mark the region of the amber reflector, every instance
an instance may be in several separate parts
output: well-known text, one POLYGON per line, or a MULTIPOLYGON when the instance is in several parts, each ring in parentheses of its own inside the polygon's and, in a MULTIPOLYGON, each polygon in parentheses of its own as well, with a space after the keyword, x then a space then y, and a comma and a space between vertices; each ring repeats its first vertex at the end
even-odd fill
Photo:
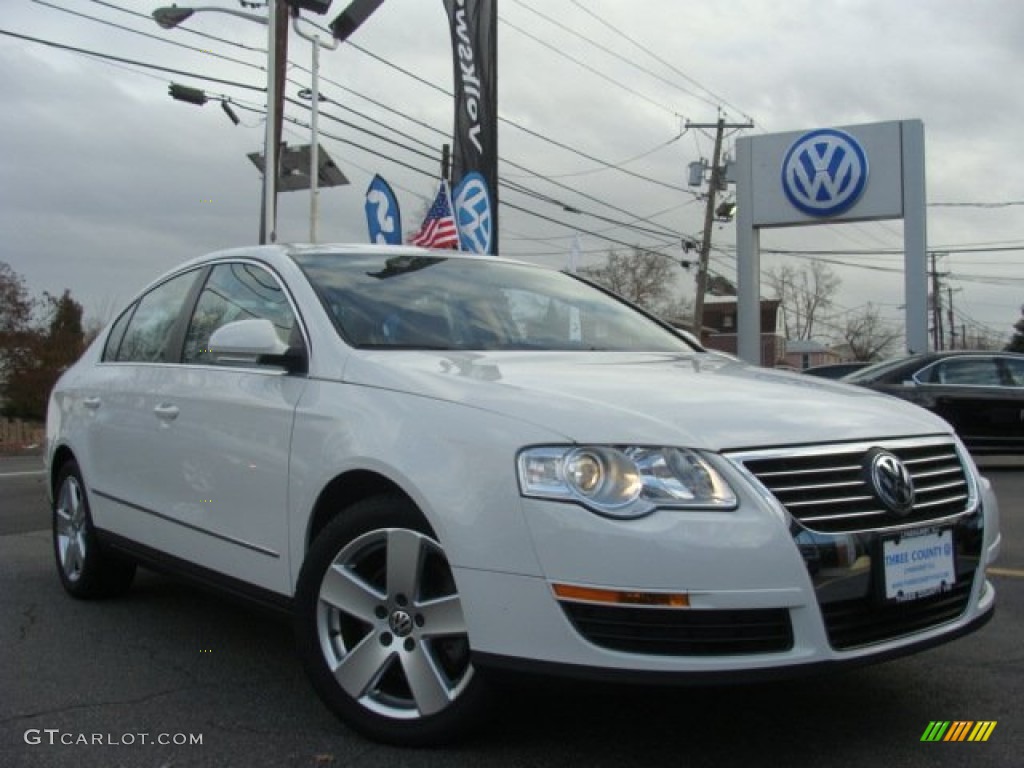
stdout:
POLYGON ((657 593, 603 589, 556 583, 552 586, 556 596, 561 599, 576 601, 657 607, 680 608, 689 607, 689 599, 686 593, 657 593))

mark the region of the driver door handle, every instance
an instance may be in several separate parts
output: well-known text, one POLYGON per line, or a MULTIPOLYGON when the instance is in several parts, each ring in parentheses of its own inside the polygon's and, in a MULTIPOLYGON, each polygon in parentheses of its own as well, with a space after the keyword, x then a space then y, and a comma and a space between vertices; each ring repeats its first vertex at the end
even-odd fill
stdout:
POLYGON ((173 421, 179 414, 179 408, 173 404, 163 403, 154 408, 154 412, 157 417, 164 421, 173 421))

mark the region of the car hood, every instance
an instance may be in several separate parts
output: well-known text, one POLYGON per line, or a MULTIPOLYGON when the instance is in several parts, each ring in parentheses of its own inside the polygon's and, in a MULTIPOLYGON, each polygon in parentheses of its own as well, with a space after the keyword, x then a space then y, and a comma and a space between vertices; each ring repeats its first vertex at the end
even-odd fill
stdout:
POLYGON ((444 352, 391 350, 355 353, 345 366, 343 380, 354 384, 383 388, 482 409, 541 426, 574 442, 665 444, 719 450, 949 432, 949 426, 927 411, 866 389, 753 366, 712 354, 673 354, 606 352, 444 352))

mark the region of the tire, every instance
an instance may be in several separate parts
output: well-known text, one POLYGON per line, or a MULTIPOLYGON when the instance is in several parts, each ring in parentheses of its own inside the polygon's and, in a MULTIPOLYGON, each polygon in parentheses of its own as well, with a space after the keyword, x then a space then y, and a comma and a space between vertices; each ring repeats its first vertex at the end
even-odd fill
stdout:
POLYGON ((466 627, 451 571, 441 545, 418 509, 404 495, 388 494, 358 502, 330 522, 313 542, 301 571, 296 594, 296 640, 303 664, 319 696, 334 713, 362 734, 378 741, 405 746, 429 746, 449 742, 470 730, 485 713, 489 696, 484 682, 471 665, 466 627))
POLYGON ((87 599, 111 597, 123 594, 132 584, 137 564, 103 549, 99 544, 93 524, 84 483, 77 462, 70 460, 61 466, 57 476, 52 513, 52 537, 57 570, 64 589, 74 598, 87 599))

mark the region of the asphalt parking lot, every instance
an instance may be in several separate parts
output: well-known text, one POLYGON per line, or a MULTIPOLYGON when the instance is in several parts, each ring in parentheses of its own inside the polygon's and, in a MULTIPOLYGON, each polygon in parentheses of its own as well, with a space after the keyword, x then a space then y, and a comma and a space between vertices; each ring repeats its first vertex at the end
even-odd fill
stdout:
POLYGON ((922 654, 855 671, 783 683, 710 689, 621 688, 526 682, 507 689, 490 727, 469 743, 448 749, 413 751, 380 746, 355 735, 328 713, 309 688, 293 650, 288 621, 145 571, 125 599, 87 604, 66 598, 54 573, 39 458, 0 458, 0 766, 473 766, 740 766, 780 765, 807 766, 1016 766, 1024 752, 1024 656, 1020 641, 1024 618, 1024 468, 986 468, 1001 500, 1004 556, 991 576, 1000 594, 996 616, 981 632, 922 654), (920 740, 930 721, 996 721, 996 726, 986 743, 927 743, 920 740))

